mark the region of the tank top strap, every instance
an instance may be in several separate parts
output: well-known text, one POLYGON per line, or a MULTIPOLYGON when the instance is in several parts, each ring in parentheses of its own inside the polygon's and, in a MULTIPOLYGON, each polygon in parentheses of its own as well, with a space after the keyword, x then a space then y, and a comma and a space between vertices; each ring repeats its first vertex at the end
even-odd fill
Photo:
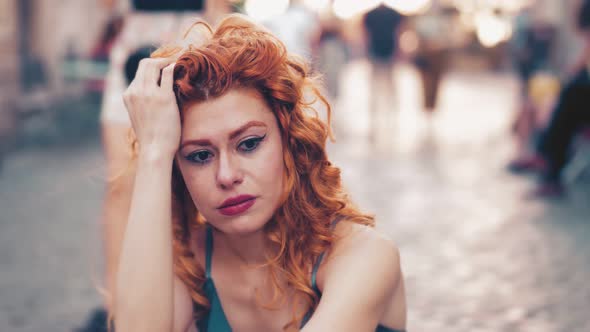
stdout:
POLYGON ((318 297, 322 295, 317 285, 317 272, 325 255, 325 252, 322 252, 317 259, 313 267, 311 278, 311 284, 312 288, 318 297))
POLYGON ((212 259, 213 243, 213 234, 212 227, 208 224, 207 223, 206 230, 206 244, 205 259, 206 277, 207 279, 211 279, 211 263, 212 259))
MULTIPOLYGON (((327 251, 323 251, 318 257, 312 268, 311 281, 311 286, 314 291, 315 291, 316 295, 321 296, 321 293, 317 285, 317 273, 327 251)), ((340 215, 336 216, 331 223, 331 230, 335 230, 334 229, 338 223, 339 222, 343 219, 344 219, 344 216, 340 215)))

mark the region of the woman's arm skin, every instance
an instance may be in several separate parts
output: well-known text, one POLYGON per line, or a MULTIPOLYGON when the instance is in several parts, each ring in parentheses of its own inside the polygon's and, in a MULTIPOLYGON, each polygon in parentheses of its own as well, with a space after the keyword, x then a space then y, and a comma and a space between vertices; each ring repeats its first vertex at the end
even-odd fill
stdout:
POLYGON ((102 123, 102 140, 107 167, 107 183, 104 198, 102 216, 103 246, 105 261, 105 278, 106 284, 105 305, 109 312, 113 312, 113 305, 116 281, 116 272, 123 241, 123 237, 127 223, 134 177, 135 173, 132 166, 131 150, 128 143, 128 134, 130 129, 129 125, 107 122, 102 123))
POLYGON ((171 214, 171 182, 172 162, 180 140, 180 118, 172 88, 174 66, 171 59, 143 59, 140 64, 136 77, 124 94, 124 99, 139 146, 135 180, 128 221, 118 269, 115 308, 115 321, 117 331, 172 331, 174 326, 174 318, 175 288, 174 283, 171 214), (157 84, 162 67, 162 77, 161 86, 157 84))
POLYGON ((198 332, 193 315, 193 304, 187 286, 179 279, 175 277, 174 284, 174 313, 173 332, 198 332))
POLYGON ((117 286, 115 308, 115 319, 117 331, 170 331, 172 327, 173 307, 173 282, 171 214, 170 184, 171 180, 172 162, 163 157, 159 158, 150 158, 146 157, 138 162, 136 177, 128 224, 126 229, 117 278, 117 286))
POLYGON ((340 331, 345 332, 373 332, 386 314, 386 321, 393 321, 388 327, 400 329, 405 328, 405 298, 398 250, 391 241, 380 236, 372 229, 362 226, 354 225, 349 236, 336 244, 324 266, 323 277, 319 284, 322 289, 322 297, 316 311, 302 332, 340 331))

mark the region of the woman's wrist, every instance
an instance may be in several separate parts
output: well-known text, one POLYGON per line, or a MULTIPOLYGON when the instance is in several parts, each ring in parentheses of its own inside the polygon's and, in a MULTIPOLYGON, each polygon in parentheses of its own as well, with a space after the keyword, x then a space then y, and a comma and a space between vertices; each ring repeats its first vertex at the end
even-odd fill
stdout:
POLYGON ((161 149, 149 148, 144 149, 140 149, 138 156, 138 164, 158 165, 167 166, 172 164, 176 152, 169 151, 165 151, 161 149))

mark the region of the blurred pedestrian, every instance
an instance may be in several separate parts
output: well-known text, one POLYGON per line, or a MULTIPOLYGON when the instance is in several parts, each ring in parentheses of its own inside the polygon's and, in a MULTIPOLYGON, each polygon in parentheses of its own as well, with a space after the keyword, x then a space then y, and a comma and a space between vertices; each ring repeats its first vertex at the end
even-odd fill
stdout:
POLYGON ((520 93, 517 113, 513 125, 513 131, 516 141, 516 156, 508 165, 509 169, 517 172, 530 161, 533 145, 542 130, 547 106, 553 102, 556 97, 554 92, 557 79, 551 72, 550 65, 551 52, 556 29, 548 22, 540 18, 534 18, 532 14, 532 8, 525 8, 516 16, 514 24, 514 34, 510 44, 510 51, 520 83, 520 93), (533 96, 530 92, 544 90, 543 96, 533 96))
POLYGON ((399 12, 382 3, 380 5, 366 13, 363 19, 364 28, 368 50, 368 57, 370 65, 370 104, 369 106, 371 126, 370 138, 374 142, 377 129, 377 111, 379 106, 379 102, 382 98, 387 108, 393 108, 394 100, 393 96, 395 91, 393 75, 393 68, 398 47, 399 29, 403 21, 403 17, 399 12))
MULTIPOLYGON (((106 77, 102 102, 101 117, 102 142, 106 160, 107 184, 104 198, 102 220, 105 275, 104 300, 105 308, 97 308, 80 331, 102 331, 106 326, 106 311, 112 311, 112 301, 115 291, 114 287, 120 251, 127 220, 135 174, 131 167, 132 156, 129 147, 129 139, 131 131, 131 124, 123 100, 122 95, 128 84, 129 71, 138 55, 133 53, 147 45, 159 46, 172 41, 195 22, 206 14, 204 10, 204 0, 184 0, 176 1, 154 0, 105 0, 104 4, 114 16, 122 15, 124 21, 122 31, 110 46, 109 63, 110 67, 106 77)), ((207 15, 212 19, 221 12, 225 1, 217 0, 206 0, 210 11, 207 15)), ((228 3, 224 8, 230 8, 228 3)), ((145 47, 140 53, 146 51, 145 47)))
POLYGON ((552 74, 544 72, 540 72, 533 75, 527 84, 528 88, 521 97, 517 114, 512 126, 512 130, 515 140, 515 155, 508 165, 508 169, 513 172, 518 173, 530 166, 538 161, 536 149, 536 145, 543 131, 547 126, 556 101, 557 101, 561 86, 559 79, 552 74))
POLYGON ((438 7, 432 6, 426 13, 419 15, 414 18, 414 25, 419 41, 419 45, 415 55, 414 62, 420 74, 423 94, 423 110, 429 114, 434 112, 437 106, 440 84, 448 66, 449 55, 450 33, 449 22, 438 7))
POLYGON ((116 268, 127 217, 130 201, 134 173, 127 172, 131 158, 128 147, 129 133, 131 126, 122 98, 123 91, 127 86, 125 74, 125 65, 130 54, 139 48, 148 45, 160 45, 170 41, 182 30, 190 26, 189 21, 194 21, 202 15, 203 4, 201 0, 168 1, 146 0, 132 0, 132 8, 125 16, 124 27, 120 37, 116 42, 111 51, 111 66, 108 74, 102 108, 101 117, 103 144, 107 165, 107 174, 109 181, 106 193, 104 208, 104 241, 106 257, 106 290, 112 296, 116 268))
POLYGON ((313 38, 317 35, 319 28, 319 23, 318 16, 304 5, 301 0, 292 0, 285 12, 279 15, 274 16, 262 22, 267 27, 286 45, 288 51, 303 57, 308 61, 312 61, 312 44, 313 38))
MULTIPOLYGON (((128 164, 126 169, 121 169, 121 173, 115 178, 111 180, 107 183, 107 193, 103 208, 104 217, 103 218, 105 255, 106 277, 111 279, 110 282, 114 282, 114 276, 116 269, 115 265, 118 261, 118 252, 120 249, 124 231, 126 226, 126 220, 120 220, 124 215, 126 219, 133 182, 133 171, 131 163, 131 157, 129 157, 128 164)), ((135 76, 141 60, 148 58, 155 49, 153 46, 146 46, 138 49, 130 54, 124 65, 124 73, 127 84, 131 83, 135 76)), ((77 330, 79 332, 91 332, 106 331, 107 327, 107 310, 103 308, 98 308, 92 314, 85 327, 77 330)), ((110 303, 112 295, 112 285, 107 285, 105 295, 110 303)))
POLYGON ((539 197, 553 197, 563 195, 565 188, 562 181, 562 172, 575 152, 573 144, 576 137, 582 130, 590 128, 590 77, 587 69, 583 69, 567 83, 561 92, 547 129, 543 133, 539 145, 539 153, 545 163, 539 187, 534 193, 539 197))
POLYGON ((548 125, 542 134, 537 147, 537 154, 522 164, 520 170, 536 170, 541 171, 541 179, 538 188, 532 193, 538 197, 558 197, 564 195, 565 189, 562 180, 562 173, 572 156, 574 139, 581 131, 590 126, 590 76, 589 72, 590 64, 590 0, 583 0, 578 13, 577 26, 581 34, 583 42, 583 50, 570 72, 574 73, 563 86, 548 125))
POLYGON ((320 18, 320 22, 318 31, 312 42, 313 58, 318 69, 323 76, 328 96, 333 101, 338 97, 340 76, 343 68, 348 61, 350 54, 347 43, 342 31, 342 21, 335 15, 331 11, 320 18))

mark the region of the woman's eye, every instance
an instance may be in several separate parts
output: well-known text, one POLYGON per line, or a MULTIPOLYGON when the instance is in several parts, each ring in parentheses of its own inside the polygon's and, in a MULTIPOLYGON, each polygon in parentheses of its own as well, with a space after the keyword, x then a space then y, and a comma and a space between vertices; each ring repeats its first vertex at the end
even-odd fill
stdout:
POLYGON ((258 137, 247 139, 240 143, 238 147, 240 151, 247 152, 249 152, 255 150, 263 139, 264 139, 266 135, 262 137, 258 137))
POLYGON ((199 163, 205 163, 209 161, 210 157, 212 154, 208 151, 197 151, 187 156, 186 159, 189 161, 199 163))

